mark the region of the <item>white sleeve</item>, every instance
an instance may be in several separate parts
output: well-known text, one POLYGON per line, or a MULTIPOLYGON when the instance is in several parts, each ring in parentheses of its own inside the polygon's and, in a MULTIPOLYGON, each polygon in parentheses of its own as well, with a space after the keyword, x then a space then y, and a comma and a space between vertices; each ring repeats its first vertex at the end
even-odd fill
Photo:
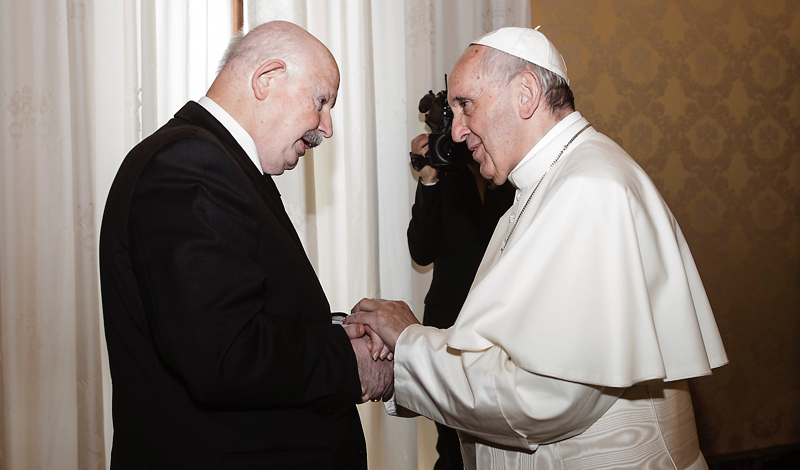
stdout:
POLYGON ((495 444, 534 450, 541 444, 547 444, 577 435, 591 425, 611 407, 624 389, 584 385, 534 374, 518 368, 501 347, 495 346, 476 352, 455 350, 446 346, 448 331, 414 324, 407 328, 398 339, 395 354, 395 386, 394 405, 402 407, 454 428, 495 444))

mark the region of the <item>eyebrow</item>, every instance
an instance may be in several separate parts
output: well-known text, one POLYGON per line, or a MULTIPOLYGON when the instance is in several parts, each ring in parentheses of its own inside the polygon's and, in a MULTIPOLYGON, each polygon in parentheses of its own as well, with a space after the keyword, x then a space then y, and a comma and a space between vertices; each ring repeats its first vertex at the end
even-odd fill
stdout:
POLYGON ((335 106, 338 93, 326 94, 321 91, 317 93, 318 97, 323 99, 328 103, 330 103, 330 107, 331 109, 335 106))
POLYGON ((454 101, 458 103, 459 106, 464 107, 464 102, 469 101, 470 101, 470 98, 465 96, 459 95, 454 97, 454 101))

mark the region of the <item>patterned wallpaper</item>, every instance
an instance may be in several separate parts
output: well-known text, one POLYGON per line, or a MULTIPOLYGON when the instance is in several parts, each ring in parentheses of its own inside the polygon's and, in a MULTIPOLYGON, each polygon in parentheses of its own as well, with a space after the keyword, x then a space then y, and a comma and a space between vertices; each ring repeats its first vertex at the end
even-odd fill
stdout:
POLYGON ((800 233, 800 0, 532 0, 532 21, 556 44, 565 58, 578 110, 599 130, 620 143, 649 173, 677 218, 690 245, 708 293, 731 361, 711 376, 691 381, 703 451, 710 456, 800 443, 800 233))

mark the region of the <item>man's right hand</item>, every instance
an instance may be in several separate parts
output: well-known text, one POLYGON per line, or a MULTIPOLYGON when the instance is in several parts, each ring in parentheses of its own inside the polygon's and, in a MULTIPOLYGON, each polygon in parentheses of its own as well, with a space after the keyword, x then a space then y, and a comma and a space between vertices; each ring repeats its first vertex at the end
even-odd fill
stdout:
POLYGON ((371 343, 369 335, 365 335, 359 338, 351 339, 351 344, 356 355, 359 373, 362 389, 362 403, 369 400, 376 401, 380 399, 389 399, 393 394, 393 384, 394 380, 393 369, 394 361, 386 359, 374 360, 371 350, 371 343))
MULTIPOLYGON (((428 134, 420 134, 411 141, 411 152, 418 155, 425 155, 428 151, 428 134)), ((428 165, 419 170, 419 175, 422 181, 425 185, 436 183, 438 180, 438 171, 432 167, 428 165)))
POLYGON ((346 324, 363 324, 378 335, 383 344, 372 344, 373 353, 380 351, 384 346, 394 353, 397 339, 408 326, 420 323, 408 306, 405 302, 379 299, 364 298, 351 309, 351 314, 345 319, 346 324))

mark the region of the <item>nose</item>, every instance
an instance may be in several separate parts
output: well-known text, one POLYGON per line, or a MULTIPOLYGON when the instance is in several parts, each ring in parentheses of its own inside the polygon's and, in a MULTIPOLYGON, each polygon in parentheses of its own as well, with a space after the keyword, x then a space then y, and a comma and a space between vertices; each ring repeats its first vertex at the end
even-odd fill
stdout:
POLYGON ((333 134, 332 118, 329 110, 325 109, 321 114, 318 130, 321 131, 326 138, 330 138, 333 134))
POLYGON ((470 133, 470 131, 465 122, 464 114, 458 109, 454 109, 454 114, 451 131, 451 136, 454 142, 463 142, 470 133))

